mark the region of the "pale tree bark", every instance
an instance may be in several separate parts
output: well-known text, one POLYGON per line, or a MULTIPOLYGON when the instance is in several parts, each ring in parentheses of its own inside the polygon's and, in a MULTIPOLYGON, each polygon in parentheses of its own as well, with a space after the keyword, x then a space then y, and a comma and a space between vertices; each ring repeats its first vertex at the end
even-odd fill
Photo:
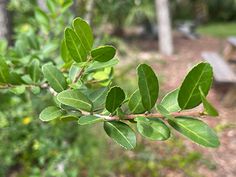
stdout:
POLYGON ((10 44, 11 36, 10 19, 10 15, 8 11, 7 10, 7 2, 9 1, 5 0, 0 0, 0 39, 6 39, 10 44))
POLYGON ((156 12, 158 24, 158 31, 159 43, 159 47, 160 53, 165 55, 169 55, 173 54, 173 43, 171 27, 171 22, 169 8, 168 0, 155 0, 156 6, 156 12))
POLYGON ((88 1, 86 5, 86 12, 85 19, 90 25, 92 21, 92 14, 93 16, 92 12, 93 13, 94 2, 95 4, 94 0, 88 0, 88 1))

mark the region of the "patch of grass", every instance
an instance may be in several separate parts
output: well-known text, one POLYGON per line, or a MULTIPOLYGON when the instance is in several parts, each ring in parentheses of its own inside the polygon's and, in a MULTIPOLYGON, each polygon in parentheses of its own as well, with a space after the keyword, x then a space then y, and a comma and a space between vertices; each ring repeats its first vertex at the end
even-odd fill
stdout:
POLYGON ((234 23, 215 23, 209 24, 202 26, 199 27, 197 31, 199 31, 197 32, 203 35, 207 35, 221 38, 226 38, 230 36, 236 36, 236 22, 234 23))

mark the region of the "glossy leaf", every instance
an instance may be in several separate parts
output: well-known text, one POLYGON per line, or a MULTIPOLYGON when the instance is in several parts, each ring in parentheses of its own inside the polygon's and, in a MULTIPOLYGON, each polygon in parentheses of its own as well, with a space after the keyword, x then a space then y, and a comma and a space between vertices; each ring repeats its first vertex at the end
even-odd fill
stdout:
POLYGON ((204 108, 205 111, 208 115, 213 116, 217 116, 220 114, 218 112, 211 104, 207 99, 204 94, 202 90, 201 89, 200 87, 199 89, 201 96, 202 101, 204 108))
POLYGON ((138 82, 139 90, 141 95, 142 101, 144 108, 148 111, 150 111, 155 104, 157 100, 159 91, 159 86, 158 79, 151 67, 145 64, 140 64, 137 69, 138 75, 138 82))
POLYGON ((170 136, 170 132, 169 128, 165 125, 166 124, 157 118, 152 118, 138 117, 134 120, 137 121, 137 128, 140 134, 147 138, 151 140, 167 140, 170 136))
POLYGON ((92 124, 100 122, 102 122, 105 120, 103 118, 91 115, 86 115, 88 116, 83 116, 79 118, 78 123, 80 125, 85 125, 92 124))
POLYGON ((92 109, 92 102, 82 93, 78 90, 65 90, 57 95, 57 99, 59 102, 68 106, 70 106, 79 110, 81 109, 82 110, 90 112, 92 109))
POLYGON ((97 89, 90 93, 89 96, 90 99, 93 103, 93 111, 97 111, 102 110, 105 108, 105 104, 106 98, 108 91, 108 87, 104 87, 97 89))
POLYGON ((158 111, 159 112, 161 112, 159 113, 165 117, 165 118, 170 119, 174 118, 167 109, 164 109, 166 108, 161 105, 157 105, 156 107, 158 111))
POLYGON ((73 26, 74 30, 78 37, 81 44, 82 49, 88 54, 91 50, 93 45, 93 35, 92 30, 88 23, 84 20, 78 17, 79 18, 74 19, 73 24, 73 26))
POLYGON ((91 64, 85 71, 86 73, 90 73, 95 71, 104 69, 106 68, 116 66, 114 65, 118 64, 119 60, 116 58, 114 58, 106 62, 100 62, 96 61, 91 64))
POLYGON ((133 130, 126 124, 122 122, 116 121, 112 121, 108 122, 104 122, 104 129, 108 136, 114 140, 117 143, 123 147, 128 150, 134 149, 134 148, 136 145, 136 136, 133 130))
POLYGON ((46 78, 50 85, 56 92, 60 92, 66 89, 67 88, 67 84, 66 80, 64 76, 56 67, 49 63, 50 64, 47 64, 43 65, 42 70, 43 73, 45 78, 46 78))
POLYGON ((69 51, 68 50, 66 44, 65 39, 64 39, 61 44, 60 53, 61 51, 61 57, 65 63, 70 63, 72 60, 72 58, 69 51))
POLYGON ((99 47, 95 49, 94 48, 91 52, 91 55, 93 59, 93 60, 101 62, 106 62, 112 59, 112 57, 113 59, 116 53, 116 49, 112 46, 102 46, 100 47, 99 47))
POLYGON ((88 54, 86 50, 84 50, 83 44, 81 42, 79 38, 74 31, 70 28, 66 28, 65 33, 65 42, 68 50, 71 56, 74 61, 80 63, 78 62, 83 62, 87 60, 87 56, 88 54))
POLYGON ((34 83, 37 83, 37 80, 38 82, 41 76, 41 73, 40 64, 38 60, 33 60, 29 67, 29 72, 28 70, 30 77, 34 83))
POLYGON ((206 63, 202 62, 194 67, 187 75, 184 80, 180 88, 178 98, 178 102, 181 109, 189 109, 193 108, 197 106, 201 103, 201 96, 198 88, 201 87, 204 94, 205 95, 207 95, 210 88, 212 84, 213 78, 213 73, 212 68, 209 63, 206 63))
POLYGON ((106 101, 105 105, 107 110, 112 113, 120 106, 125 99, 125 94, 123 90, 119 87, 112 87, 108 93, 107 98, 106 96, 106 101))
POLYGON ((1 56, 0 57, 0 83, 8 83, 10 76, 9 68, 5 61, 5 58, 1 56))
POLYGON ((128 105, 130 111, 135 114, 143 113, 145 112, 145 108, 143 106, 140 93, 139 90, 136 90, 131 96, 129 100, 128 105))
POLYGON ((218 147, 220 144, 219 140, 214 130, 213 130, 206 124, 200 120, 190 117, 177 117, 174 119, 169 119, 168 121, 171 126, 179 132, 190 139, 194 142, 200 145, 207 147, 218 147))
POLYGON ((50 121, 58 118, 62 116, 63 115, 63 111, 59 108, 54 106, 51 106, 46 108, 40 113, 39 118, 43 121, 50 121))
POLYGON ((181 110, 181 109, 178 104, 178 99, 179 89, 176 89, 172 91, 167 94, 166 95, 162 100, 160 104, 168 111, 171 112, 176 112, 181 110))

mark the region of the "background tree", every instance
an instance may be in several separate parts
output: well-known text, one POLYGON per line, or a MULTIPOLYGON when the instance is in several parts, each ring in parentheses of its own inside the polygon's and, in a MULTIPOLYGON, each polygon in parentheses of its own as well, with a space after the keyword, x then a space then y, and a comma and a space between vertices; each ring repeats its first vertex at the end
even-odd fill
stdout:
POLYGON ((168 0, 155 0, 156 5, 156 9, 158 25, 159 46, 160 52, 163 54, 167 55, 171 55, 173 52, 173 42, 171 28, 171 22, 169 9, 168 0))

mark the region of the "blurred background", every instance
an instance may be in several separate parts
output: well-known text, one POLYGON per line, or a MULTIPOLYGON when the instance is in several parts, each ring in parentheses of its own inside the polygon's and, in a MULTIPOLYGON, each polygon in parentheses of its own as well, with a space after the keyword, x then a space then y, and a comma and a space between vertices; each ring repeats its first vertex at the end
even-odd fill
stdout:
MULTIPOLYGON (((73 18, 79 16, 87 20, 91 25, 95 34, 95 45, 102 44, 111 44, 117 47, 120 61, 114 72, 114 81, 130 94, 137 86, 137 81, 135 68, 141 62, 150 63, 161 80, 161 98, 166 93, 179 86, 189 68, 199 61, 217 56, 213 61, 215 72, 219 74, 231 72, 231 77, 235 77, 236 67, 235 52, 236 44, 235 40, 236 32, 236 0, 112 0, 0 0, 0 53, 13 61, 15 65, 26 62, 33 57, 39 58, 43 63, 51 60, 59 65, 63 63, 60 54, 60 46, 63 35, 64 28, 71 24, 73 18), (208 57, 201 54, 205 51, 210 51, 215 54, 208 57)), ((20 86, 8 91, 0 89, 0 177, 79 177, 97 177, 102 176, 117 177, 183 177, 187 176, 196 177, 218 177, 223 176, 236 177, 236 91, 234 79, 228 80, 226 74, 226 80, 216 80, 209 95, 209 99, 217 108, 220 114, 219 118, 206 118, 206 122, 217 131, 221 141, 221 146, 217 149, 206 149, 196 145, 175 133, 168 141, 164 142, 147 141, 138 135, 138 147, 133 151, 125 151, 109 139, 102 129, 102 125, 81 127, 74 123, 62 123, 58 122, 44 123, 37 118, 43 108, 53 102, 52 97, 44 91, 34 90, 36 94, 25 92, 25 88, 20 86)))

